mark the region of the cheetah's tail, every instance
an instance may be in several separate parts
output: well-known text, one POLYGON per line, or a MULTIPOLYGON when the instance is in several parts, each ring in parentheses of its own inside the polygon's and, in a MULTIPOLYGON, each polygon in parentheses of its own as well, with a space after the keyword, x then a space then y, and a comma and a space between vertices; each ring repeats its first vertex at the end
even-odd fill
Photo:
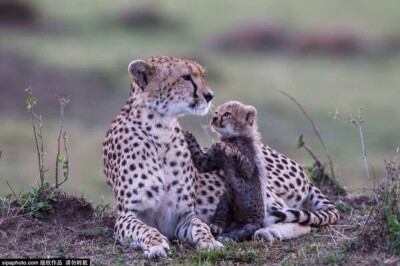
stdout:
POLYGON ((319 189, 310 182, 309 192, 306 200, 304 204, 308 210, 302 210, 290 208, 285 208, 277 210, 270 212, 266 218, 265 224, 284 223, 292 222, 297 223, 303 225, 308 225, 316 227, 332 224, 338 222, 340 218, 340 214, 338 210, 335 206, 326 196, 321 193, 319 189))

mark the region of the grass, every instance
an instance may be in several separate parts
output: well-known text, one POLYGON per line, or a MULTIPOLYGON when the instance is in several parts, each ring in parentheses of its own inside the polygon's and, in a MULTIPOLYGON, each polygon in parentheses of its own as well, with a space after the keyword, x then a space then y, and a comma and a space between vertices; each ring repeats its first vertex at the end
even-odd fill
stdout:
MULTIPOLYGON (((113 227, 116 213, 107 209, 100 214, 94 210, 103 208, 94 207, 83 198, 58 193, 54 205, 55 211, 39 219, 18 215, 12 215, 0 214, 0 248, 3 257, 12 258, 28 257, 33 258, 47 257, 90 258, 93 265, 120 265, 140 263, 145 265, 149 261, 142 256, 141 251, 131 249, 128 245, 120 245, 113 240, 113 227)), ((399 263, 398 259, 393 252, 383 246, 370 248, 359 238, 359 233, 368 217, 368 212, 355 206, 356 198, 347 198, 346 205, 351 210, 342 214, 342 219, 338 224, 317 229, 313 229, 311 233, 297 239, 267 243, 260 241, 252 241, 240 243, 227 243, 223 249, 212 251, 196 251, 192 245, 178 241, 173 241, 171 245, 171 256, 167 259, 150 261, 150 263, 173 265, 211 265, 224 263, 247 264, 296 265, 320 265, 324 264, 343 265, 366 265, 390 263, 399 263)), ((0 203, 0 207, 7 207, 0 203)))

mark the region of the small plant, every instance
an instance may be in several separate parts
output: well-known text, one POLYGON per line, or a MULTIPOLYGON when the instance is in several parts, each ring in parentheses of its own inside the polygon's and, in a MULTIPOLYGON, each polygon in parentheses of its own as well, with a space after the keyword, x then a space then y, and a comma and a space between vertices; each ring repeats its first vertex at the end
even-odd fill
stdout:
POLYGON ((400 225, 397 218, 400 217, 400 163, 397 157, 385 161, 384 161, 387 173, 387 178, 381 185, 374 190, 374 196, 377 201, 376 206, 372 207, 368 217, 361 232, 362 239, 366 242, 372 245, 379 245, 386 248, 390 248, 398 252, 400 251, 400 225), (371 232, 375 232, 372 235, 371 232))
POLYGON ((329 167, 330 173, 326 173, 326 166, 321 160, 311 149, 304 141, 303 135, 299 135, 297 147, 299 148, 303 148, 310 154, 314 161, 312 166, 305 169, 308 173, 311 180, 318 187, 323 191, 332 190, 337 195, 346 195, 346 191, 339 183, 336 178, 332 159, 328 151, 325 143, 314 121, 309 115, 305 109, 294 97, 290 95, 286 92, 281 90, 280 92, 285 96, 289 98, 301 111, 310 123, 313 130, 315 136, 320 143, 324 152, 327 163, 329 167))
POLYGON ((335 205, 339 211, 346 213, 349 213, 354 209, 345 203, 346 202, 338 201, 340 202, 336 202, 335 205))
POLYGON ((60 113, 59 132, 57 146, 56 164, 55 173, 55 184, 56 188, 57 188, 62 184, 67 181, 69 172, 68 157, 68 153, 67 144, 66 144, 68 140, 66 133, 67 132, 63 130, 64 110, 66 105, 68 104, 70 100, 70 96, 66 97, 67 98, 61 97, 56 95, 59 101, 60 105, 60 113), (59 182, 58 175, 59 164, 60 162, 63 172, 63 177, 64 177, 63 181, 59 182), (64 151, 65 155, 60 155, 61 137, 63 141, 64 151))
POLYGON ((43 185, 46 192, 45 194, 42 193, 41 188, 33 186, 31 190, 23 193, 18 197, 17 203, 18 211, 22 214, 26 216, 32 216, 38 218, 44 218, 46 214, 54 212, 53 205, 52 207, 51 203, 55 196, 54 191, 50 190, 50 186, 49 182, 45 181, 43 185))
POLYGON ((102 218, 109 212, 110 208, 110 207, 109 203, 104 202, 104 203, 97 205, 94 209, 94 213, 96 218, 102 218))
MULTIPOLYGON (((372 195, 375 201, 375 205, 371 207, 369 214, 360 232, 360 239, 365 245, 361 246, 377 246, 382 248, 400 251, 400 225, 397 218, 400 217, 400 163, 397 150, 397 155, 394 157, 384 161, 386 169, 386 177, 384 181, 381 185, 376 187, 375 180, 373 183, 372 195)), ((346 116, 341 115, 337 109, 336 112, 329 114, 335 119, 340 118, 345 120, 352 124, 356 125, 358 129, 361 149, 365 172, 367 178, 371 183, 371 176, 369 170, 369 166, 362 127, 364 120, 362 116, 362 108, 359 108, 358 115, 354 116, 350 115, 346 116)))
POLYGON ((389 230, 393 237, 395 238, 391 245, 391 248, 394 249, 399 249, 400 247, 400 223, 399 223, 397 215, 393 214, 391 214, 388 218, 389 230))
POLYGON ((30 87, 25 90, 28 96, 26 99, 26 106, 27 110, 31 117, 31 120, 36 148, 38 160, 39 169, 39 173, 41 188, 41 190, 44 194, 44 175, 46 171, 44 168, 44 158, 45 154, 44 150, 43 133, 43 125, 42 116, 35 113, 34 108, 37 101, 33 94, 33 91, 30 87))
POLYGON ((371 182, 371 176, 369 172, 368 162, 366 149, 365 147, 365 143, 363 134, 362 125, 364 122, 364 120, 362 116, 362 112, 363 108, 361 107, 360 106, 358 113, 358 115, 354 117, 355 116, 350 115, 346 116, 341 115, 338 109, 333 113, 331 112, 328 114, 334 119, 340 118, 348 121, 348 122, 353 124, 357 126, 359 132, 359 136, 362 154, 363 161, 366 174, 368 181, 371 182))
POLYGON ((334 180, 336 177, 332 160, 325 143, 318 129, 313 120, 306 111, 304 107, 292 96, 290 95, 286 92, 281 90, 280 92, 294 102, 295 104, 301 111, 310 123, 314 132, 314 134, 319 141, 323 149, 330 168, 331 176, 334 180))
MULTIPOLYGON (((44 149, 43 121, 42 116, 35 113, 35 107, 37 100, 34 95, 32 88, 28 87, 25 91, 27 95, 26 102, 26 107, 27 111, 30 115, 34 138, 38 161, 39 178, 40 186, 32 186, 31 190, 18 195, 14 191, 8 182, 7 183, 12 193, 9 197, 14 196, 16 201, 10 201, 10 205, 16 206, 16 213, 25 215, 26 216, 33 216, 37 218, 42 218, 48 213, 55 212, 51 204, 54 199, 56 192, 53 188, 57 188, 68 179, 69 169, 67 142, 68 139, 66 133, 63 129, 64 112, 65 106, 70 102, 70 97, 65 98, 57 96, 60 104, 60 116, 58 142, 56 159, 55 174, 55 183, 52 187, 49 182, 45 180, 45 173, 52 169, 45 169, 45 157, 46 153, 44 149), (63 174, 63 179, 60 183, 58 176, 59 165, 61 165, 63 174), (64 154, 61 154, 61 140, 63 140, 64 154)), ((0 204, 0 214, 3 213, 6 205, 4 199, 0 204)), ((0 152, 0 159, 1 157, 1 150, 0 152)))
MULTIPOLYGON (((10 194, 9 196, 4 198, 0 198, 0 216, 5 216, 7 213, 9 209, 10 205, 10 198, 12 195, 10 194)), ((1 222, 0 224, 1 226, 1 222)))
MULTIPOLYGON (((55 187, 58 188, 62 184, 68 179, 69 170, 68 155, 67 143, 68 139, 65 131, 63 131, 64 111, 66 106, 70 101, 70 96, 66 97, 61 97, 56 95, 59 101, 60 105, 60 115, 59 130, 57 146, 57 151, 55 167, 55 187), (59 181, 59 165, 60 163, 63 170, 63 174, 64 178, 60 183, 59 181), (61 138, 63 141, 64 151, 65 155, 60 155, 61 138)), ((45 172, 49 171, 49 169, 45 170, 44 167, 44 157, 46 154, 44 150, 43 127, 43 123, 42 116, 35 113, 34 108, 37 102, 37 100, 34 96, 31 86, 24 91, 27 93, 26 103, 26 107, 29 114, 30 113, 36 147, 38 158, 40 181, 41 185, 41 189, 40 193, 45 193, 44 183, 45 177, 45 172)))
POLYGON ((305 171, 306 171, 311 181, 324 192, 332 191, 335 195, 343 196, 347 194, 346 189, 341 186, 338 181, 327 174, 325 170, 326 168, 325 164, 323 164, 319 158, 319 156, 314 153, 311 149, 305 142, 303 135, 299 135, 297 148, 303 148, 310 154, 314 161, 313 165, 310 167, 305 167, 305 171))

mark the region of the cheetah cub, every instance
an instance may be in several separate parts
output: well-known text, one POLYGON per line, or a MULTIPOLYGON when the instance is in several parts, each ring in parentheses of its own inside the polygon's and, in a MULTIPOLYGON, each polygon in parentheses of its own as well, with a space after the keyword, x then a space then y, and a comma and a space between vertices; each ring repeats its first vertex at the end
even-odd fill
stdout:
POLYGON ((192 134, 188 132, 184 132, 185 138, 189 147, 195 167, 201 172, 208 172, 216 170, 223 170, 226 176, 226 180, 227 190, 221 197, 210 226, 212 233, 218 236, 219 241, 242 241, 251 238, 255 232, 262 227, 265 214, 263 183, 265 176, 264 168, 261 165, 261 153, 258 149, 260 139, 260 135, 257 129, 256 118, 256 109, 252 106, 247 106, 235 101, 231 101, 217 107, 211 123, 212 130, 216 132, 219 137, 219 141, 213 143, 207 151, 203 152, 201 148, 192 134))

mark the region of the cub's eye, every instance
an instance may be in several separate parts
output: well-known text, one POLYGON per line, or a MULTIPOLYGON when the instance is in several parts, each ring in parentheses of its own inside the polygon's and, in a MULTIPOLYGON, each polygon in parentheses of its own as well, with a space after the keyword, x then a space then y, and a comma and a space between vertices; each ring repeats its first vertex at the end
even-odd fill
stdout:
POLYGON ((189 81, 191 78, 191 76, 189 75, 183 75, 182 78, 187 81, 189 81))
POLYGON ((226 117, 231 116, 231 113, 229 112, 225 112, 222 116, 222 117, 226 117))

